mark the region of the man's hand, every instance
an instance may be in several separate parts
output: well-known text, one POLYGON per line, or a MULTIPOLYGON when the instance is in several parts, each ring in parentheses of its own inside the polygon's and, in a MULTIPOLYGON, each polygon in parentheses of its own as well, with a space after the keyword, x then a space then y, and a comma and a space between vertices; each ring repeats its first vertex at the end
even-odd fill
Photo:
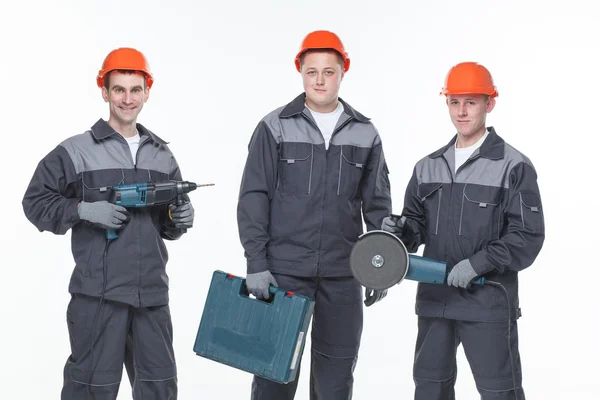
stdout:
POLYGON ((272 285, 276 287, 278 286, 276 280, 268 270, 258 273, 248 274, 246 278, 246 285, 249 293, 253 295, 258 299, 268 299, 270 296, 269 290, 269 286, 272 285))
POLYGON ((472 267, 471 262, 467 259, 465 259, 456 264, 452 269, 448 276, 447 281, 448 285, 457 287, 466 288, 469 284, 477 275, 476 271, 472 267))
POLYGON ((110 203, 106 201, 90 202, 82 202, 78 206, 78 214, 81 220, 85 220, 98 225, 104 229, 119 229, 123 223, 129 220, 129 213, 124 207, 110 203))
POLYGON ((406 217, 401 217, 394 215, 390 215, 392 216, 385 217, 382 222, 381 230, 391 233, 397 236, 397 237, 401 237, 404 231, 405 225, 406 217))
POLYGON ((365 289, 365 297, 364 304, 368 307, 381 300, 387 295, 387 289, 383 290, 373 290, 366 288, 365 289))
POLYGON ((190 228, 193 226, 194 214, 194 210, 192 204, 189 202, 185 203, 185 204, 178 206, 174 204, 169 204, 169 216, 176 228, 190 228))

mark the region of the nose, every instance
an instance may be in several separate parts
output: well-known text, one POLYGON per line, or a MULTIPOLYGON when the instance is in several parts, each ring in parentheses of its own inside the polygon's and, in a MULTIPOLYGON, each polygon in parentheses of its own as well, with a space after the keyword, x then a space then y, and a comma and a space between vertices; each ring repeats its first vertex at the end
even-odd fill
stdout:
POLYGON ((317 82, 316 80, 317 85, 323 85, 324 83, 324 74, 320 73, 322 74, 317 74, 317 82))
POLYGON ((127 91, 126 91, 124 96, 123 97, 123 102, 126 104, 130 104, 132 102, 133 96, 131 92, 127 91))
POLYGON ((458 115, 461 116, 466 116, 467 114, 467 108, 465 104, 460 104, 458 107, 458 115))

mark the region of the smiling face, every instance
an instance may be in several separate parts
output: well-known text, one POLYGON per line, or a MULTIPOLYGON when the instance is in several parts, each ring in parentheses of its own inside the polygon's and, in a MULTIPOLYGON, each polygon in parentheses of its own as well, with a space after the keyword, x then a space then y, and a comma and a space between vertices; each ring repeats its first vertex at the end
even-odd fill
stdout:
POLYGON ((301 68, 304 90, 306 94, 306 102, 308 107, 317 112, 327 113, 335 110, 337 106, 338 94, 344 74, 340 55, 333 51, 309 51, 303 55, 301 60, 302 68, 301 68))
POLYGON ((495 99, 483 94, 462 94, 460 95, 448 95, 447 100, 447 104, 449 108, 449 112, 452 122, 457 129, 458 137, 457 147, 467 147, 476 142, 485 134, 486 126, 485 127, 487 113, 491 112, 495 105, 495 99))
POLYGON ((108 85, 102 89, 102 95, 104 99, 109 105, 110 114, 109 123, 112 126, 124 127, 128 125, 135 125, 137 118, 149 96, 149 91, 145 84, 145 80, 143 74, 139 73, 124 73, 117 71, 112 71, 108 79, 108 85))

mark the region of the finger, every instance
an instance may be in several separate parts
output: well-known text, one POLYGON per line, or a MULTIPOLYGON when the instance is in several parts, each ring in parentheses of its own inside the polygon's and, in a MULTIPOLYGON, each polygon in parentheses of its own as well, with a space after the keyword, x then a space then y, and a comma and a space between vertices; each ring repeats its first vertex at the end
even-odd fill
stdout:
POLYGON ((385 226, 391 227, 395 227, 396 225, 397 224, 393 221, 389 219, 384 219, 383 222, 385 226))
POLYGON ((113 218, 111 222, 112 222, 112 225, 116 227, 120 227, 122 225, 122 221, 121 220, 117 218, 113 218))
POLYGON ((120 221, 124 221, 129 219, 129 215, 128 213, 116 212, 114 215, 114 217, 120 221))
POLYGON ((123 213, 126 214, 128 213, 126 208, 122 206, 117 205, 113 205, 113 206, 115 210, 123 213))
POLYGON ((264 299, 268 299, 270 296, 269 292, 269 288, 268 287, 262 291, 262 298, 264 299))

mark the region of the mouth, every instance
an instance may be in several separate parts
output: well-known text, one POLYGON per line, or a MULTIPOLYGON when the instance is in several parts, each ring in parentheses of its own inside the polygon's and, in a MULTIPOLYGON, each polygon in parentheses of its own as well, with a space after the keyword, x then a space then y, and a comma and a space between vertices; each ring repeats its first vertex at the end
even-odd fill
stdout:
POLYGON ((320 93, 324 93, 327 91, 324 89, 315 89, 317 88, 313 89, 315 92, 320 93))
POLYGON ((457 120, 457 122, 461 124, 465 124, 470 122, 470 120, 457 120))
POLYGON ((129 107, 119 106, 118 108, 122 111, 126 113, 130 113, 134 111, 137 107, 129 107))

